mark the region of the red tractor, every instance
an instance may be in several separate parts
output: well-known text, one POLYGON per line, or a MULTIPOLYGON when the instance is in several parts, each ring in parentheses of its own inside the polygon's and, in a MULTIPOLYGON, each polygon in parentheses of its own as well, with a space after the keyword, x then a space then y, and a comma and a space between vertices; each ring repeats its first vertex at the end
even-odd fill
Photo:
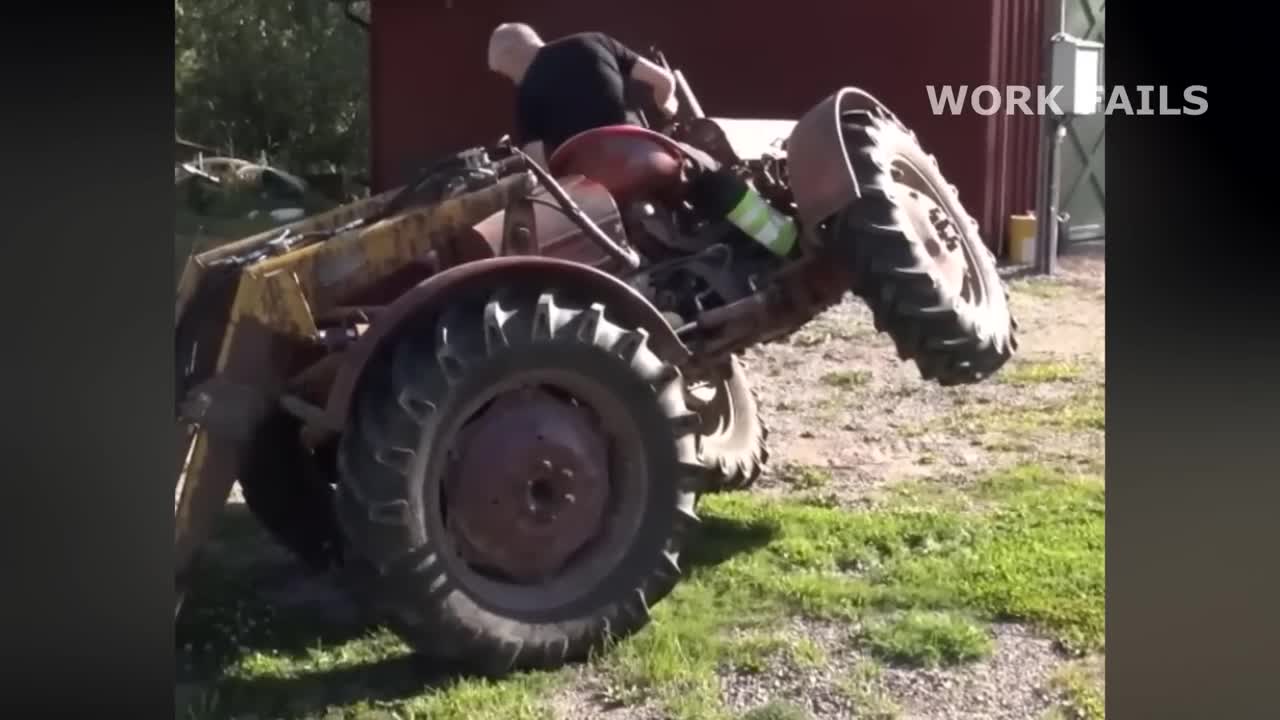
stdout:
POLYGON ((978 382, 996 372, 1015 352, 1014 325, 996 263, 936 162, 890 111, 865 92, 847 87, 826 98, 796 122, 707 119, 680 77, 682 115, 666 128, 606 127, 571 138, 542 168, 507 143, 457 153, 402 188, 192 257, 178 290, 177 344, 181 482, 176 507, 178 610, 194 558, 237 478, 250 508, 278 541, 314 567, 332 569, 368 608, 419 652, 489 671, 555 666, 639 629, 681 577, 680 552, 695 536, 699 495, 751 484, 766 458, 766 432, 737 352, 793 333, 851 291, 873 309, 876 324, 927 380, 949 385, 978 382))

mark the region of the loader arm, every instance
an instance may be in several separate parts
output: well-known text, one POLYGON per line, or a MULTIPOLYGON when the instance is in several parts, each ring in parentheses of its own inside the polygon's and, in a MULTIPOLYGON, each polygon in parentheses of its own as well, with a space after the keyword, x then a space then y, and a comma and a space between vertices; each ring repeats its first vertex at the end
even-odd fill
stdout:
POLYGON ((195 256, 189 260, 179 283, 176 313, 178 468, 175 491, 175 615, 179 611, 192 564, 201 545, 207 540, 235 481, 247 445, 259 423, 278 406, 286 383, 293 374, 333 351, 316 320, 402 275, 407 265, 417 264, 424 276, 442 267, 492 256, 495 250, 470 228, 531 191, 535 181, 528 172, 521 172, 430 206, 413 209, 365 227, 326 237, 322 231, 331 231, 379 209, 395 191, 374 197, 195 256), (292 249, 272 245, 285 229, 302 240, 292 249))

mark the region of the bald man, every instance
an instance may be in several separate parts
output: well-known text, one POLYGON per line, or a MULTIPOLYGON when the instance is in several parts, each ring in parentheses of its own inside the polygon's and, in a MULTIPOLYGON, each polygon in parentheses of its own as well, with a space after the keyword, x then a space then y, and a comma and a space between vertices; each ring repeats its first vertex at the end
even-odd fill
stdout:
POLYGON ((580 132, 609 125, 638 123, 638 117, 628 109, 624 98, 628 79, 638 80, 652 89, 656 108, 669 116, 676 112, 675 78, 669 72, 639 55, 612 37, 599 32, 580 33, 545 43, 530 26, 520 23, 504 23, 493 31, 489 45, 489 68, 513 81, 518 87, 513 138, 517 144, 541 164, 566 140, 580 132))

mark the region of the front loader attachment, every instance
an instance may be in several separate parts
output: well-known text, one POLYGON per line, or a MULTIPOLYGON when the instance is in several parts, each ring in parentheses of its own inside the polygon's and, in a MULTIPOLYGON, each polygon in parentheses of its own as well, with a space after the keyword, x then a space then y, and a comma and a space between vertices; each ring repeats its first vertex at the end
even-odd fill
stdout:
POLYGON ((175 476, 175 617, 180 609, 193 562, 212 530, 236 480, 248 446, 265 419, 281 409, 304 418, 310 430, 336 435, 341 425, 323 412, 328 388, 303 400, 292 395, 295 380, 320 365, 328 366, 347 347, 332 336, 354 341, 345 325, 326 335, 327 318, 339 317, 369 293, 401 282, 406 267, 424 276, 451 264, 493 254, 467 230, 529 191, 534 181, 528 173, 518 173, 474 190, 465 190, 435 203, 382 215, 400 188, 189 257, 177 288, 175 340, 178 461, 175 476))

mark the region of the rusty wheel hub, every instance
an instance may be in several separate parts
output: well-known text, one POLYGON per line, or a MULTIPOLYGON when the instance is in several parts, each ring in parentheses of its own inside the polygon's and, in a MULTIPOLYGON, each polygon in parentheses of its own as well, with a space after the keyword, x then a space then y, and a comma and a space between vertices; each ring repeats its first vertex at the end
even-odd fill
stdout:
POLYGON ((492 569, 516 581, 535 582, 555 574, 600 531, 609 494, 608 443, 588 411, 541 390, 519 390, 499 397, 470 427, 460 441, 458 459, 445 490, 448 525, 463 559, 474 565, 492 569))

